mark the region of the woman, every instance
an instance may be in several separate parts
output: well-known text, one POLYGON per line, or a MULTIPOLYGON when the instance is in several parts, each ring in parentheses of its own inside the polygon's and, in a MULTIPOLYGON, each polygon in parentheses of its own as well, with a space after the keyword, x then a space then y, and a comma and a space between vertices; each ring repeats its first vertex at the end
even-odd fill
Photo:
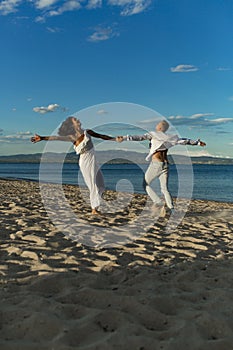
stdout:
POLYGON ((160 181, 161 191, 163 193, 167 207, 170 212, 174 209, 172 198, 168 190, 168 177, 169 167, 167 155, 168 149, 176 145, 194 145, 205 146, 206 144, 199 140, 194 141, 190 139, 184 138, 180 138, 176 135, 165 134, 169 127, 169 123, 167 121, 163 120, 156 125, 155 131, 151 131, 143 135, 136 135, 132 136, 130 135, 117 137, 116 140, 121 143, 123 140, 132 141, 137 141, 150 140, 150 151, 146 159, 148 162, 151 158, 151 162, 145 174, 144 182, 144 186, 146 191, 152 200, 155 207, 161 207, 162 203, 160 198, 150 186, 151 182, 156 178, 159 178, 160 181))
POLYGON ((47 141, 65 141, 72 142, 74 146, 76 153, 80 155, 79 162, 79 166, 83 176, 85 182, 90 192, 90 201, 93 215, 99 214, 98 209, 100 205, 100 199, 102 194, 104 190, 104 181, 102 173, 100 169, 96 160, 94 148, 91 137, 99 138, 105 140, 111 140, 116 141, 116 138, 105 135, 99 134, 91 130, 85 130, 81 128, 81 123, 76 117, 70 116, 62 123, 58 131, 58 136, 41 136, 36 134, 30 139, 34 143, 44 140, 47 141))

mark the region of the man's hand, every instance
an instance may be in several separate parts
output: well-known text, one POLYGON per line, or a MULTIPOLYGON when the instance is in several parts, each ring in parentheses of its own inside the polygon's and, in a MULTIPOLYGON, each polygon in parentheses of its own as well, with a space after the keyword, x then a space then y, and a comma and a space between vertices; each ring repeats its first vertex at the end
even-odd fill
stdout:
POLYGON ((200 141, 200 145, 201 147, 206 146, 206 143, 200 140, 199 143, 200 141))
POLYGON ((31 142, 34 143, 36 143, 40 141, 41 141, 41 136, 37 134, 36 134, 31 138, 31 142))
POLYGON ((116 139, 116 141, 120 143, 121 142, 123 141, 123 136, 117 136, 116 139))

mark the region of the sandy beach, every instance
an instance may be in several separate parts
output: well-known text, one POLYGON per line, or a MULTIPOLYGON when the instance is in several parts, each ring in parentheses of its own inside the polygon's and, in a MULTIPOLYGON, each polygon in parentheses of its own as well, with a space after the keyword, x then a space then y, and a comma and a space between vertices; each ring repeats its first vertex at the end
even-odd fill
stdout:
MULTIPOLYGON (((65 196, 73 214, 77 219, 69 227, 69 220, 62 204, 55 201, 53 207, 59 219, 55 225, 41 196, 41 191, 37 182, 0 179, 1 213, 1 241, 0 350, 109 350, 113 349, 152 350, 233 350, 233 203, 227 203, 198 200, 192 200, 187 211, 179 224, 167 230, 169 217, 146 221, 145 214, 141 216, 146 199, 145 195, 134 195, 126 209, 124 205, 127 198, 123 196, 119 201, 118 212, 111 212, 111 201, 115 200, 116 194, 108 190, 105 195, 106 207, 101 217, 94 217, 89 214, 91 208, 82 200, 82 193, 77 186, 67 185, 63 186, 65 196)), ((55 193, 57 187, 52 186, 47 189, 55 193)))

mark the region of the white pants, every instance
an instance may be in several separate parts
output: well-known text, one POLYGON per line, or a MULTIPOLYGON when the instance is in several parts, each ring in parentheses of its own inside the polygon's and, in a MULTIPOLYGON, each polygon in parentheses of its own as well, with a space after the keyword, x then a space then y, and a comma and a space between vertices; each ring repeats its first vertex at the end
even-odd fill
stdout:
POLYGON ((169 166, 166 162, 152 161, 151 162, 145 174, 145 184, 144 182, 145 189, 148 194, 152 200, 155 204, 161 204, 161 200, 159 197, 150 186, 150 183, 156 178, 158 178, 160 182, 161 190, 161 191, 165 198, 166 204, 171 210, 173 208, 173 204, 171 196, 168 190, 168 176, 169 166))
POLYGON ((100 203, 101 196, 104 191, 104 181, 103 176, 96 159, 94 149, 91 149, 80 155, 79 162, 79 166, 83 176, 85 182, 90 192, 90 198, 91 208, 94 209, 99 207, 100 203))

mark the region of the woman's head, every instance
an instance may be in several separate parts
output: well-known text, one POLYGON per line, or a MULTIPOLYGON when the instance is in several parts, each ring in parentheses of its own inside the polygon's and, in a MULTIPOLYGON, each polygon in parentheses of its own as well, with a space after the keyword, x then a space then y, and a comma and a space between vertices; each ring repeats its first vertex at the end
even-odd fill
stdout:
POLYGON ((167 131, 169 127, 169 123, 165 120, 163 120, 157 124, 156 127, 156 131, 160 131, 165 132, 167 131))
POLYGON ((81 122, 76 118, 72 116, 70 116, 62 123, 58 131, 58 134, 61 136, 75 135, 82 130, 81 127, 81 122))

